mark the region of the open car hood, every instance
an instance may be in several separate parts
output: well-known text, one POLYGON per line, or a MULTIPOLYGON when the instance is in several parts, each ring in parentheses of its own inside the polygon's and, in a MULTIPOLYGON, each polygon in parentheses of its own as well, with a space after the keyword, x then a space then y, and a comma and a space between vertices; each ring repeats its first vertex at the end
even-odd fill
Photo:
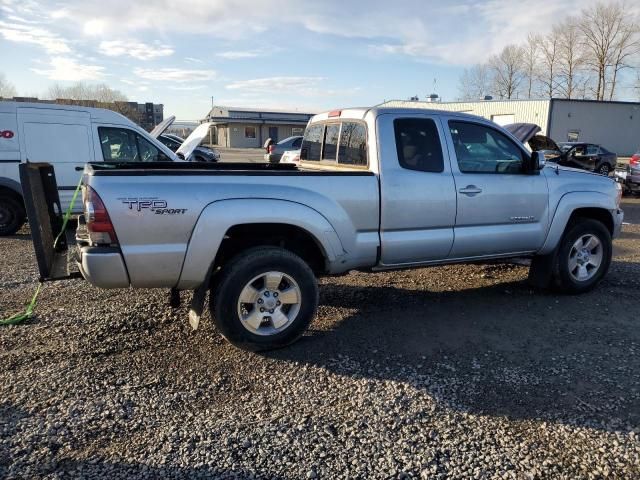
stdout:
POLYGON ((180 156, 186 160, 188 160, 195 149, 199 146, 202 141, 207 135, 212 124, 211 122, 206 122, 199 125, 185 140, 175 153, 180 156))
POLYGON ((166 119, 157 125, 150 133, 151 136, 156 139, 163 133, 172 125, 176 118, 175 116, 171 116, 166 119))
POLYGON ((523 143, 526 143, 535 135, 542 130, 538 125, 529 123, 514 123, 512 124, 508 124, 503 127, 517 138, 523 143))

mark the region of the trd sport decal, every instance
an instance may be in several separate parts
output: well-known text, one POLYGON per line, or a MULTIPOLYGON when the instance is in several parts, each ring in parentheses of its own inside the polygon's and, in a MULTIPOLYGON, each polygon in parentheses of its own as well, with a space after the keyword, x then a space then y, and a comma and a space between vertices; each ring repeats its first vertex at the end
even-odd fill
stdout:
POLYGON ((148 210, 158 215, 180 215, 185 213, 188 209, 176 208, 168 208, 167 201, 156 198, 145 197, 139 198, 135 197, 129 198, 118 198, 123 204, 127 205, 129 210, 135 210, 140 212, 148 210))

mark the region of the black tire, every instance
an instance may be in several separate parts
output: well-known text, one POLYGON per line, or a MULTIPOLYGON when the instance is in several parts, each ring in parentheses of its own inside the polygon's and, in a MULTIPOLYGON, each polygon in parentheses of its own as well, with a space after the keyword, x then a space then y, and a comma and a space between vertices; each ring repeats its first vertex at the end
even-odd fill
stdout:
POLYGON ((609 176, 611 169, 610 165, 606 163, 602 163, 596 170, 596 173, 600 174, 604 176, 609 176))
POLYGON ((24 207, 21 201, 10 195, 0 194, 0 236, 13 235, 21 228, 25 221, 26 217, 24 207))
POLYGON ((274 247, 255 247, 240 253, 226 264, 216 276, 215 285, 210 296, 210 310, 216 326, 225 339, 237 347, 249 351, 257 351, 277 349, 293 343, 305 332, 315 315, 318 303, 318 287, 316 278, 312 270, 300 257, 285 249, 274 247), (257 335, 244 326, 238 313, 238 303, 242 290, 253 278, 270 271, 278 271, 290 276, 297 284, 301 292, 299 311, 293 320, 285 329, 271 335, 257 335))
POLYGON ((606 227, 599 221, 591 219, 579 219, 568 226, 559 246, 554 275, 554 284, 556 289, 564 293, 573 294, 577 294, 587 292, 596 287, 609 270, 612 256, 612 242, 610 233, 606 227), (570 271, 569 262, 569 257, 572 252, 573 247, 580 237, 586 235, 593 235, 599 240, 602 250, 602 259, 593 276, 586 280, 582 281, 576 280, 570 271))

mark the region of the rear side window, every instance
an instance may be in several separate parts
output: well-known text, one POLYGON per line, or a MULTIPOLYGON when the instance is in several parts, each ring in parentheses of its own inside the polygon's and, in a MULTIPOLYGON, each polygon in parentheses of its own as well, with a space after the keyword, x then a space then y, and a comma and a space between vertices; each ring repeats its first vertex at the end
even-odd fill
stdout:
POLYGON ((444 168, 443 154, 437 128, 435 122, 430 119, 406 118, 408 119, 395 119, 394 124, 396 146, 399 163, 403 168, 420 171, 438 173, 443 172, 444 168))
POLYGON ((306 131, 301 147, 301 160, 314 161, 319 161, 321 153, 324 127, 322 124, 311 125, 306 131))
POLYGON ((325 129, 324 144, 322 152, 322 160, 332 161, 336 161, 337 157, 337 150, 340 131, 340 124, 327 124, 325 129))
POLYGON ((351 122, 343 122, 342 126, 339 151, 338 156, 338 163, 348 165, 367 166, 367 148, 366 128, 363 124, 351 122))

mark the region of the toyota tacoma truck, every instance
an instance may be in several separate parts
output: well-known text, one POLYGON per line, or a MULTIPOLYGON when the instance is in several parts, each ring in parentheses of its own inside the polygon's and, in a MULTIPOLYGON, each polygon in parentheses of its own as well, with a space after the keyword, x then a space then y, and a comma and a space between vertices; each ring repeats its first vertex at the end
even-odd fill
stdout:
MULTIPOLYGON (((612 258, 612 238, 620 233, 623 216, 619 206, 621 190, 613 180, 593 173, 544 164, 544 154, 529 151, 516 137, 490 121, 463 113, 377 107, 331 111, 313 116, 305 130, 298 165, 177 163, 121 164, 90 163, 85 166, 82 192, 83 212, 77 231, 77 263, 82 277, 100 288, 165 288, 194 291, 189 317, 196 329, 208 291, 211 315, 220 333, 234 345, 251 351, 278 348, 299 339, 314 317, 318 303, 317 276, 343 274, 351 270, 379 271, 445 264, 531 257, 530 281, 540 287, 551 287, 567 293, 582 293, 594 288, 607 272, 612 258)), ((37 251, 50 242, 35 240, 37 251)))

